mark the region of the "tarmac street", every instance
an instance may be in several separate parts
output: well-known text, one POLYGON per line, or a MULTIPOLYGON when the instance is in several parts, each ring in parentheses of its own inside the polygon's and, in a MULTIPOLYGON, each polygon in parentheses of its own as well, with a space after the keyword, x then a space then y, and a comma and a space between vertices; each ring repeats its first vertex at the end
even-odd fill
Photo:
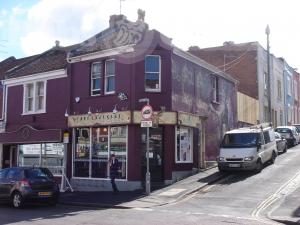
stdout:
POLYGON ((81 205, 64 205, 60 204, 55 207, 32 205, 20 210, 16 210, 6 205, 0 205, 0 224, 39 224, 43 225, 76 224, 127 225, 170 224, 174 225, 191 224, 248 224, 252 225, 265 224, 295 224, 300 223, 300 166, 299 162, 300 156, 300 145, 290 149, 287 153, 279 155, 273 165, 267 164, 260 174, 245 172, 233 172, 220 175, 215 168, 181 181, 162 190, 157 191, 148 197, 143 197, 118 204, 118 208, 102 208, 96 205, 88 207, 81 205), (197 186, 196 183, 207 182, 211 184, 197 186), (193 191, 188 191, 189 187, 194 187, 193 191), (211 183, 212 177, 215 182, 211 183))

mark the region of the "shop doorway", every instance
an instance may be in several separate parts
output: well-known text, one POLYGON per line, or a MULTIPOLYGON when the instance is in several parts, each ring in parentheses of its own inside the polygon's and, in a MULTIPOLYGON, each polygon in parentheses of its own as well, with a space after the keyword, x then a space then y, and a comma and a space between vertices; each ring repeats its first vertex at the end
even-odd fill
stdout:
MULTIPOLYGON (((163 134, 163 127, 160 127, 156 128, 150 128, 149 131, 149 163, 151 178, 151 182, 152 186, 159 185, 161 185, 164 181, 163 170, 164 160, 163 155, 164 157, 163 134)), ((141 137, 142 143, 142 178, 143 184, 145 181, 145 177, 147 165, 146 162, 146 128, 142 128, 142 133, 141 137)))
POLYGON ((17 150, 16 146, 3 146, 3 153, 2 168, 8 168, 16 166, 17 150))

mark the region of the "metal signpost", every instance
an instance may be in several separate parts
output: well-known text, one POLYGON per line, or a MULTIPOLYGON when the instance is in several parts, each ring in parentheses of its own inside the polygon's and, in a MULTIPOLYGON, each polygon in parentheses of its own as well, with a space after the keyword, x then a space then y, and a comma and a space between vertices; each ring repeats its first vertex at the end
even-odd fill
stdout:
POLYGON ((145 180, 146 184, 145 183, 146 190, 146 194, 149 195, 150 195, 151 190, 150 183, 151 185, 151 180, 149 164, 149 127, 152 127, 152 120, 153 110, 149 103, 149 99, 147 98, 143 98, 145 99, 140 99, 139 102, 147 102, 147 105, 144 106, 141 111, 142 120, 141 121, 141 127, 145 127, 147 128, 147 132, 146 136, 147 140, 146 145, 146 152, 147 168, 145 180))

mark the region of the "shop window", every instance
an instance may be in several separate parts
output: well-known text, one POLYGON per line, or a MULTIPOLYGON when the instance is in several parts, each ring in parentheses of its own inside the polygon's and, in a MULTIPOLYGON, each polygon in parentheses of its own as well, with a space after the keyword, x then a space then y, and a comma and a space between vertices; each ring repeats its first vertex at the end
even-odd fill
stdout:
POLYGON ((74 157, 74 176, 77 177, 104 178, 109 178, 109 158, 111 154, 115 154, 119 162, 119 174, 118 179, 126 179, 127 173, 126 174, 127 166, 127 126, 117 126, 115 127, 84 128, 78 128, 76 134, 76 147, 74 157), (90 138, 89 131, 91 131, 91 140, 90 138))
POLYGON ((127 142, 126 127, 124 126, 121 126, 117 127, 111 127, 110 130, 110 152, 116 155, 116 159, 117 158, 120 165, 119 164, 120 171, 119 169, 119 174, 118 178, 122 179, 126 179, 126 175, 127 153, 126 148, 127 150, 127 142))
POLYGON ((192 128, 182 127, 177 127, 176 132, 176 157, 176 163, 192 163, 193 161, 193 133, 192 128))
POLYGON ((150 91, 159 92, 161 89, 161 60, 160 56, 156 55, 149 55, 145 57, 145 89, 146 91, 150 91))
POLYGON ((92 128, 92 177, 99 178, 107 178, 108 176, 108 161, 109 157, 108 138, 108 127, 103 127, 99 128, 92 128))
POLYGON ((91 67, 91 95, 93 96, 102 94, 101 93, 101 84, 102 68, 102 64, 99 62, 95 62, 97 63, 93 63, 91 67))
POLYGON ((113 60, 106 60, 105 63, 105 94, 110 94, 115 93, 115 60, 111 59, 113 60))
POLYGON ((18 156, 18 166, 39 166, 48 168, 54 175, 60 175, 62 174, 64 155, 64 145, 61 143, 44 143, 42 144, 33 144, 19 145, 18 148, 19 153, 18 156))
POLYGON ((89 177, 89 172, 90 152, 90 132, 89 128, 78 128, 80 129, 76 129, 76 145, 74 157, 75 170, 74 171, 74 176, 79 177, 89 177))
POLYGON ((40 81, 38 82, 25 84, 24 87, 24 103, 23 114, 40 113, 46 112, 45 111, 45 83, 44 81, 40 81))

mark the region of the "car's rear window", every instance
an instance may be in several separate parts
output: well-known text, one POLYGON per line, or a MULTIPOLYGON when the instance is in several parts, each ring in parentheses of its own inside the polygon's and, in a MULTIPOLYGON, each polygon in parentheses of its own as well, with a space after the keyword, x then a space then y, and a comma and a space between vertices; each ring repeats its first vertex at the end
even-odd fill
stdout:
POLYGON ((53 177, 52 173, 47 169, 45 168, 33 168, 31 169, 27 169, 25 170, 25 174, 26 178, 30 179, 43 178, 48 178, 52 179, 53 177))
POLYGON ((283 133, 289 133, 292 131, 288 128, 278 128, 277 127, 276 132, 283 133))

